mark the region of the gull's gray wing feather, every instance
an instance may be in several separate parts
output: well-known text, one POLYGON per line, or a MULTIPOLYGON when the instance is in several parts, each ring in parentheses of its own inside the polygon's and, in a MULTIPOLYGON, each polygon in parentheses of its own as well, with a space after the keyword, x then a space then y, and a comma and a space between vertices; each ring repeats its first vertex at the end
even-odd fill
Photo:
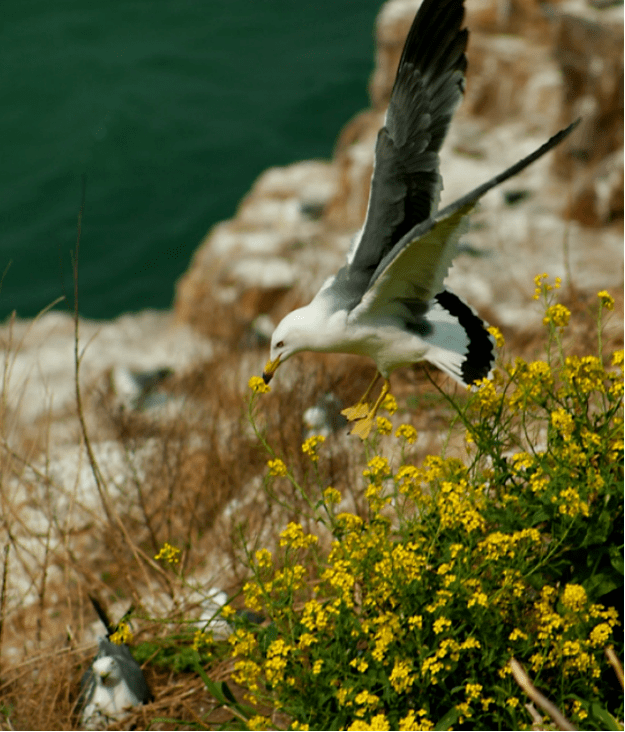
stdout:
POLYGON ((501 173, 442 210, 434 218, 417 225, 397 243, 379 264, 372 277, 367 292, 353 312, 354 318, 374 311, 377 317, 396 317, 409 310, 413 318, 416 313, 425 313, 431 300, 443 290, 443 283, 457 250, 459 239, 466 229, 466 217, 485 193, 519 172, 560 143, 579 124, 579 120, 560 131, 535 151, 501 173))
POLYGON ((419 225, 408 235, 404 237, 386 258, 386 266, 375 276, 373 284, 350 315, 356 320, 364 315, 373 315, 376 319, 393 318, 418 328, 420 318, 425 315, 434 296, 443 289, 442 284, 457 250, 458 240, 467 228, 467 217, 476 202, 470 202, 448 216, 429 220, 419 225))
POLYGON ((348 255, 349 274, 359 280, 364 273, 368 281, 375 269, 397 242, 417 224, 430 218, 437 209, 442 182, 439 172, 439 151, 448 129, 453 114, 463 95, 468 31, 460 28, 464 15, 462 0, 424 0, 415 17, 404 46, 383 127, 378 134, 367 215, 361 234, 348 255))

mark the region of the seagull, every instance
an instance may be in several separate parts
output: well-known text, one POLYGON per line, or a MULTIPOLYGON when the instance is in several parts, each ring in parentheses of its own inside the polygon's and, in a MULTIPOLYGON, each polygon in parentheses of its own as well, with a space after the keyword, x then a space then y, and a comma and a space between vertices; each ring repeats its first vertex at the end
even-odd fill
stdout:
POLYGON ((445 208, 438 210, 442 180, 439 170, 439 152, 454 113, 464 94, 468 30, 461 28, 464 17, 463 0, 424 0, 415 16, 401 56, 383 127, 378 132, 366 219, 354 240, 343 267, 325 282, 310 304, 288 313, 277 326, 271 338, 270 356, 262 375, 267 385, 280 364, 300 351, 347 353, 371 357, 378 371, 360 401, 341 412, 354 425, 352 432, 365 440, 372 428, 374 418, 390 388, 389 375, 396 369, 425 359, 467 387, 491 374, 496 347, 484 321, 460 298, 442 285, 457 250, 459 239, 468 226, 467 217, 485 193, 514 175, 559 144, 577 126, 578 120, 555 135, 530 155, 445 208), (369 395, 380 378, 384 379, 380 395, 370 407, 369 395))
POLYGON ((81 723, 84 729, 101 729, 124 716, 130 708, 150 701, 152 696, 140 666, 133 657, 127 643, 117 644, 108 640, 115 631, 105 612, 96 599, 91 597, 92 603, 107 630, 107 638, 99 638, 99 650, 91 666, 84 674, 81 683, 81 695, 79 703, 82 708, 81 723))

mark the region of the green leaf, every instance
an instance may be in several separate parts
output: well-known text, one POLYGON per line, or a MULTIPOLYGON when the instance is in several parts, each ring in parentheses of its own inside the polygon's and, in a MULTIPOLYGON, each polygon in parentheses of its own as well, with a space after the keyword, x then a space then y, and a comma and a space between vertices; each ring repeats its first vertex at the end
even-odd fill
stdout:
POLYGON ((591 713, 594 718, 601 721, 604 729, 613 732, 619 732, 622 728, 611 714, 606 710, 600 706, 597 702, 593 702, 591 706, 591 713))
POLYGON ((437 732, 441 732, 448 729, 457 722, 460 715, 460 713, 456 708, 452 708, 441 718, 434 728, 437 732))

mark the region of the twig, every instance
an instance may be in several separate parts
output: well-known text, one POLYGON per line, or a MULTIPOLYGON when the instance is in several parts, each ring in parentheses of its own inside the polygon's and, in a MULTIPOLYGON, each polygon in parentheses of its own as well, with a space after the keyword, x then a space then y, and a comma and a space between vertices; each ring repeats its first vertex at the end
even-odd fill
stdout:
POLYGON ((8 541, 4 548, 4 554, 3 573, 2 586, 0 594, 0 659, 2 654, 2 644, 4 625, 5 612, 7 583, 8 567, 10 544, 8 541))
POLYGON ((622 687, 624 686, 624 678, 623 667, 615 653, 613 647, 605 647, 605 653, 609 662, 612 666, 622 687))
POLYGON ((557 707, 538 691, 521 665, 517 660, 511 657, 509 664, 516 682, 532 701, 547 713, 560 730, 573 731, 578 730, 562 714, 557 707))

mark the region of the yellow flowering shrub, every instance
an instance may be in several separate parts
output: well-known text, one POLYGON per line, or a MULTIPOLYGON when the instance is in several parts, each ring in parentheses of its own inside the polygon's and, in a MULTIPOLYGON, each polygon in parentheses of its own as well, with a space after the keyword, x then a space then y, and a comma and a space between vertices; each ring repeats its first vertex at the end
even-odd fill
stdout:
MULTIPOLYGON (((244 588, 245 603, 270 621, 259 626, 241 619, 230 640, 237 682, 246 687, 253 701, 280 711, 292 729, 531 729, 532 721, 508 663, 514 656, 572 723, 587 729, 605 729, 606 719, 622 717, 622 700, 604 680, 613 674, 604 651, 610 645, 622 656, 622 643, 614 633, 620 618, 612 605, 622 588, 623 472, 622 350, 604 362, 603 355, 567 355, 561 339, 573 315, 553 300, 561 285, 540 274, 535 281, 537 299, 543 298, 548 342, 544 358, 503 364, 491 381, 482 380, 462 404, 453 403, 468 438, 468 460, 433 455, 416 464, 405 458, 404 448, 416 440, 416 430, 405 424, 396 429, 388 455, 381 453, 377 434, 355 486, 363 500, 361 513, 334 512, 346 491, 327 486, 331 479, 317 471, 318 485, 299 486, 308 503, 310 524, 290 522, 282 532, 274 555, 262 549, 248 556, 251 576, 244 588), (324 524, 327 542, 302 528, 324 524)), ((268 481, 281 474, 295 484, 294 475, 272 451, 268 481)), ((599 292, 599 314, 614 307, 610 294, 599 292)), ((303 450, 314 462, 321 442, 311 438, 303 450)), ((386 416, 379 419, 377 433, 392 434, 386 416)), ((384 402, 390 415, 398 407, 394 401, 384 402)))

